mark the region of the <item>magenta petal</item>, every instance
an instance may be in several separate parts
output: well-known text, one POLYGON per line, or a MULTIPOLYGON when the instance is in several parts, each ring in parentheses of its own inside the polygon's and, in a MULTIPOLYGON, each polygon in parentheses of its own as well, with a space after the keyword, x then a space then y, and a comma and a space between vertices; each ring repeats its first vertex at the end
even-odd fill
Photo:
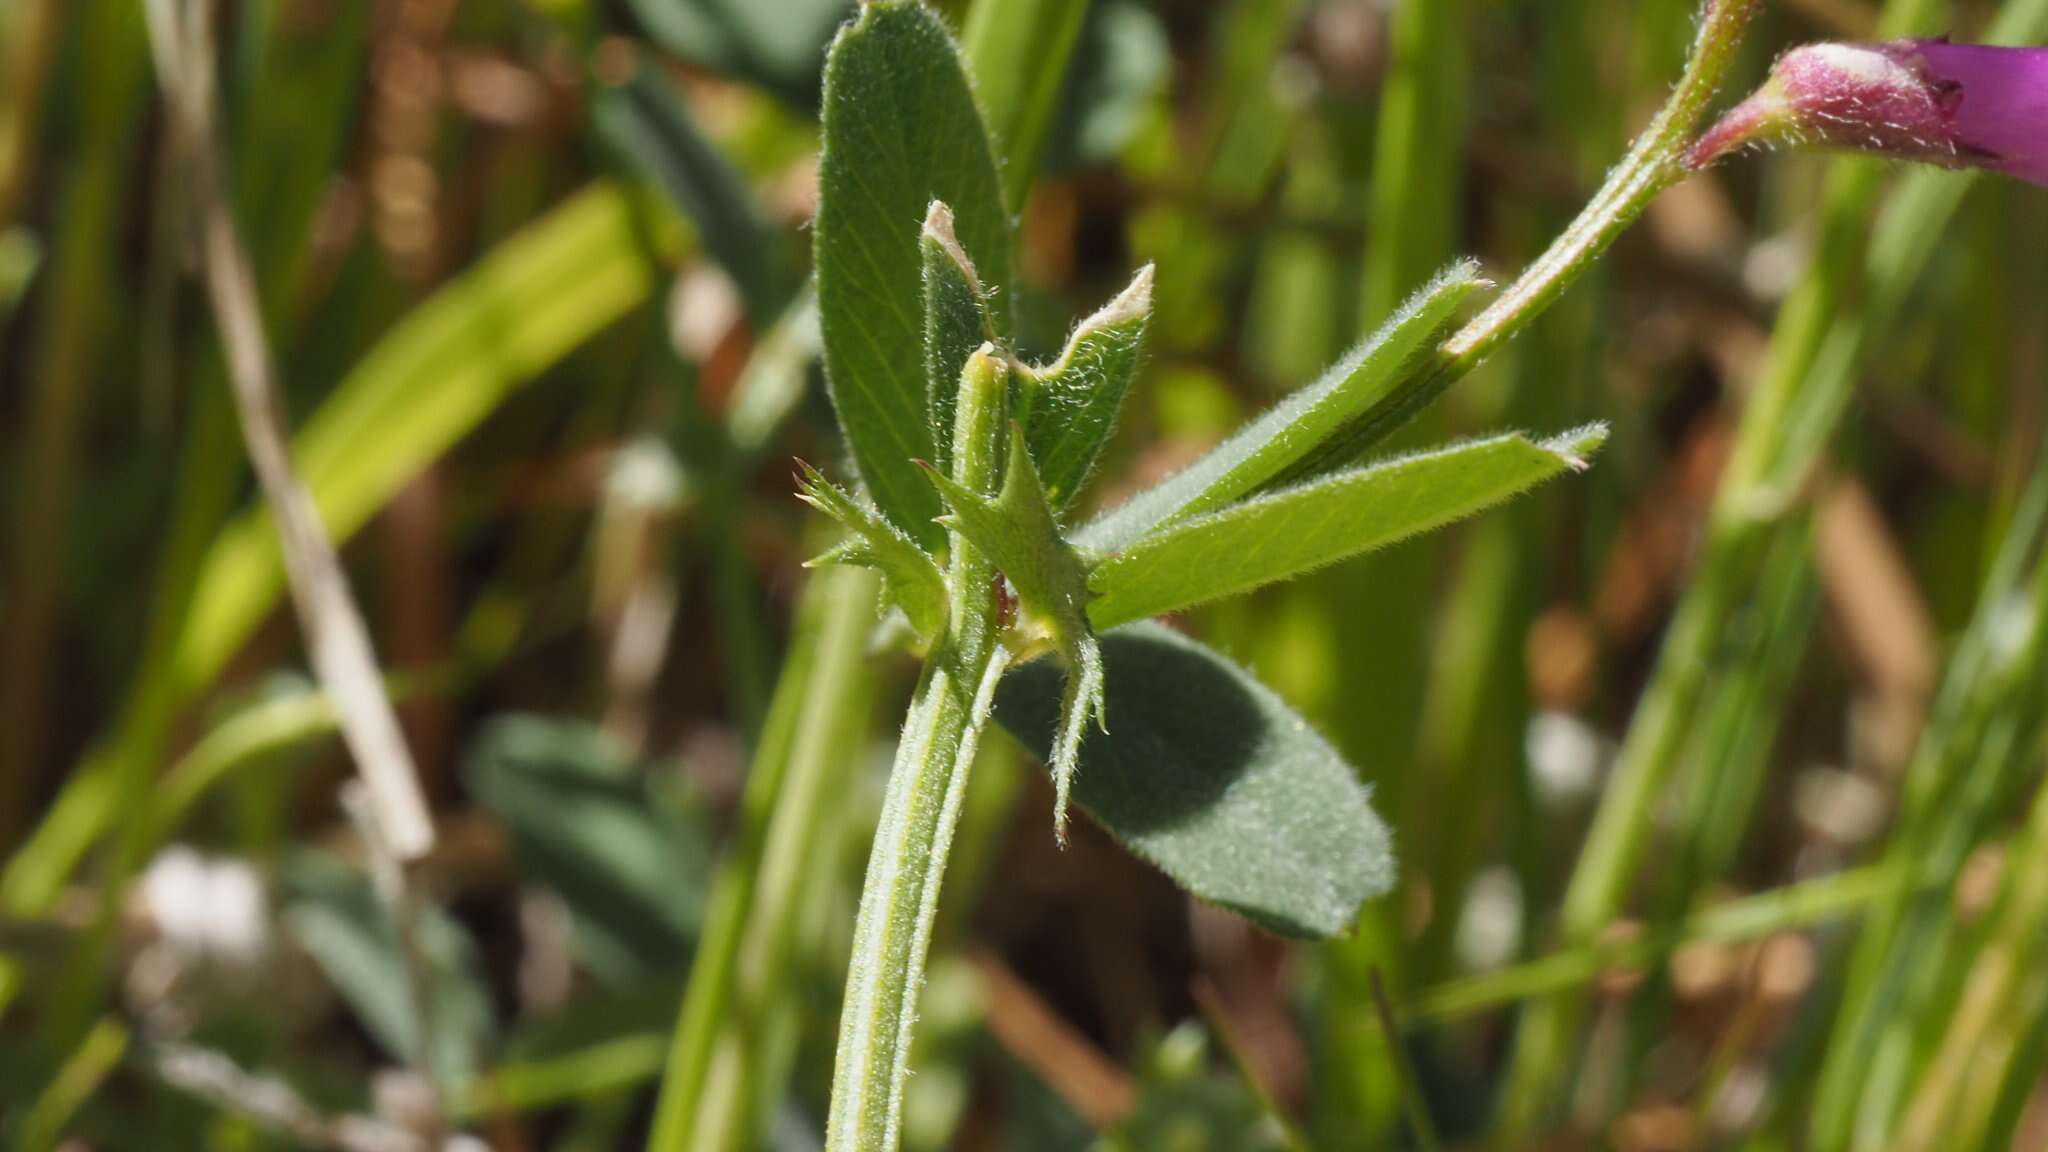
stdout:
POLYGON ((1928 78, 1952 91, 1950 109, 1959 143, 1983 156, 1961 158, 2048 187, 2048 48, 2014 48, 1929 41, 1912 45, 1928 78))

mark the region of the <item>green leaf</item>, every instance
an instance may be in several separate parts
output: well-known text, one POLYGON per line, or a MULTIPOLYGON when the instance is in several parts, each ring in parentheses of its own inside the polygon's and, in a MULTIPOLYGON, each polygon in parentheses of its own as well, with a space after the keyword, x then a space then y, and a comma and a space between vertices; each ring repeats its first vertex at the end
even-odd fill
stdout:
MULTIPOLYGON (((412 981, 389 910, 365 879, 328 855, 305 851, 288 858, 281 879, 287 898, 282 920, 287 931, 315 962, 368 1030, 394 1057, 410 1060, 417 1049, 420 1014, 412 1004, 412 981)), ((468 1083, 479 1067, 479 1058, 495 1027, 490 996, 471 937, 458 923, 430 903, 421 904, 416 943, 428 971, 431 1003, 428 1065, 445 1089, 468 1083)))
POLYGON ((954 420, 962 372, 969 358, 982 346, 996 341, 987 292, 956 236, 951 209, 939 200, 931 203, 919 240, 923 269, 924 331, 927 401, 934 438, 933 462, 941 473, 949 473, 954 420))
POLYGON ((1598 424, 1540 442, 1510 434, 1385 461, 1256 498, 1223 511, 1167 527, 1100 563, 1090 574, 1090 619, 1098 629, 1169 613, 1280 581, 1470 516, 1563 472, 1584 470, 1586 457, 1604 441, 1607 430, 1598 424))
POLYGON ((1023 422, 1033 459, 1055 510, 1066 510, 1084 486, 1111 435, 1142 352, 1151 306, 1153 268, 1143 267, 1127 289, 1075 329, 1061 357, 1052 365, 1024 372, 1023 422))
POLYGON ((491 721, 465 759, 464 781, 471 793, 509 829, 522 876, 558 894, 574 920, 577 953, 592 970, 616 984, 661 974, 687 962, 690 944, 701 920, 703 893, 710 867, 707 830, 655 794, 598 730, 584 723, 533 716, 510 716, 491 721))
MULTIPOLYGON (((1228 908, 1282 935, 1318 939, 1346 932, 1365 901, 1390 889, 1395 868, 1387 829, 1368 806, 1368 790, 1333 748, 1284 702, 1240 668, 1195 641, 1156 624, 1140 624, 1101 636, 1109 684, 1108 730, 1083 745, 1073 798, 1119 840, 1200 899, 1228 908)), ((1041 757, 1050 752, 1057 733, 1062 695, 1058 670, 1040 661, 1011 671, 997 690, 996 718, 1041 757)))
POLYGON ((1451 322, 1460 303, 1482 284, 1476 264, 1461 262, 1450 267, 1377 331, 1350 351, 1317 382, 1293 394, 1192 465, 1085 526, 1074 539, 1084 548, 1103 553, 1116 552, 1162 524, 1222 508, 1273 480, 1403 382, 1451 322))
POLYGON ((931 521, 941 512, 936 494, 911 461, 937 457, 924 370, 920 225, 934 199, 951 206, 958 240, 996 304, 996 331, 1004 331, 1002 292, 1010 273, 1010 232, 989 144, 951 38, 935 14, 908 0, 876 0, 835 40, 826 65, 819 205, 814 228, 819 307, 828 384, 858 471, 880 511, 928 551, 940 551, 944 536, 931 521))
POLYGON ((678 210, 696 225, 705 251, 731 276, 757 329, 767 327, 782 311, 794 293, 795 279, 781 235, 758 214, 747 182, 697 129, 681 100, 660 73, 644 66, 623 83, 600 91, 592 114, 600 136, 641 174, 660 188, 678 210))
POLYGON ((899 530, 833 484, 809 464, 800 461, 799 498, 838 521, 854 535, 807 563, 806 567, 849 565, 874 569, 884 577, 884 601, 902 610, 920 641, 928 646, 936 643, 945 630, 948 608, 945 581, 934 560, 899 530))
POLYGON ((758 84, 807 115, 816 105, 818 93, 818 61, 834 30, 853 10, 854 0, 665 0, 627 0, 628 6, 653 39, 664 48, 698 65, 758 84))
POLYGON ((1001 490, 994 498, 984 497, 933 470, 930 474, 951 511, 940 522, 955 531, 999 569, 1016 594, 1022 619, 1011 631, 1022 639, 1008 641, 1021 656, 1048 643, 1067 669, 1059 733, 1050 754, 1056 783, 1055 830, 1064 844, 1071 784, 1078 764, 1078 753, 1088 722, 1105 723, 1103 661, 1087 618, 1087 576, 1080 558, 1063 539, 1023 438, 1013 427, 1009 440, 1008 461, 1001 490))

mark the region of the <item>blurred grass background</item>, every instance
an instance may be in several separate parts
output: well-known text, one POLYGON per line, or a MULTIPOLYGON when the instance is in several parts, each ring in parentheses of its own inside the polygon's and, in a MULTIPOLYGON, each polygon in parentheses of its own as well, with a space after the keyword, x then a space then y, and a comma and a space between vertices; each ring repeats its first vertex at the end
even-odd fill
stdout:
MULTIPOLYGON (((912 665, 867 649, 874 588, 861 574, 804 572, 820 529, 793 499, 792 456, 841 470, 806 283, 820 60, 847 0, 237 0, 218 7, 222 144, 296 432, 297 461, 350 565, 444 835, 422 874, 434 910, 401 941, 334 796, 347 766, 283 605, 283 572, 238 441, 139 3, 12 0, 0 28, 0 1116, 25 1148, 421 1148, 456 1127, 495 1148, 815 1148, 860 865, 912 665)), ((1591 473, 1462 527, 1184 621, 1288 696, 1364 770, 1399 837, 1404 882, 1350 941, 1294 947, 1198 906, 1088 828, 1058 852, 1043 774, 1000 740, 978 766, 944 903, 904 1136, 908 1148, 2048 1148, 2048 808, 2040 718, 2048 701, 2048 475, 2039 454, 2048 348, 2048 202, 2037 188, 1785 154, 1734 166, 1671 191, 1591 278, 1423 420, 1426 436, 1609 420, 1617 433, 1591 473)), ((1686 0, 951 0, 1021 226, 1015 311, 1025 352, 1041 356, 1144 261, 1159 266, 1150 358, 1093 501, 1102 506, 1176 466, 1325 365, 1454 255, 1477 254, 1502 279, 1543 249, 1668 91, 1693 25, 1686 0)), ((1873 34, 2048 39, 2048 2, 1780 0, 1746 49, 1745 82, 1787 43, 1873 34)))

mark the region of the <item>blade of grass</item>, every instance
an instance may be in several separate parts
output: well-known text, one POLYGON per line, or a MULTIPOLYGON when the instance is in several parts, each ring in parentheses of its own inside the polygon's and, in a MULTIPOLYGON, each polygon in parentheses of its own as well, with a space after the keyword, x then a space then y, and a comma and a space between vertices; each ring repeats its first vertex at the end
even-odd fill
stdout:
POLYGON ((1001 170, 1004 201, 1015 212, 1023 206, 1063 90, 1063 82, 1088 10, 1089 0, 975 0, 962 33, 962 49, 1001 170))
POLYGON ((866 639, 872 623, 877 581, 866 569, 840 567, 818 570, 799 605, 797 624, 747 783, 737 841, 713 882, 709 909, 671 1046, 648 1148, 659 1151, 747 1147, 758 1141, 747 1072, 759 1063, 762 1015, 792 996, 786 984, 803 888, 817 873, 820 825, 843 806, 834 801, 851 779, 866 732, 866 639), (733 1062, 734 1074, 713 1077, 716 1062, 733 1062))
POLYGON ((110 1075, 117 1070, 130 1042, 127 1029, 114 1019, 101 1019, 84 1037, 22 1119, 15 1147, 24 1152, 51 1152, 82 1109, 94 1098, 110 1075))
POLYGON ((1668 928, 1609 943, 1568 949, 1513 967, 1447 982, 1418 992, 1409 1009, 1409 1018, 1417 1022, 1458 1018, 1549 996, 1564 990, 1590 985, 1603 973, 1646 966, 1660 960, 1687 943, 1746 941, 1860 915, 1905 890, 1933 890, 1938 884, 1911 885, 1889 866, 1877 865, 1842 872, 1707 908, 1668 928))
MULTIPOLYGON (((307 423, 296 440, 295 457, 333 537, 346 541, 410 479, 518 389, 646 298, 652 277, 633 236, 625 193, 600 182, 503 243, 469 272, 443 287, 380 340, 307 423)), ((284 581, 275 536, 262 514, 250 513, 211 539, 212 508, 232 495, 234 427, 223 395, 208 416, 195 417, 185 458, 189 489, 181 499, 175 553, 205 551, 164 568, 152 618, 171 633, 142 667, 114 735, 76 769, 36 832, 0 873, 0 907, 15 916, 44 910, 120 809, 115 779, 122 763, 153 763, 164 727, 180 706, 211 683, 276 602, 284 581)), ((0 965, 0 1005, 17 989, 18 970, 0 965)), ((671 238, 674 253, 688 246, 687 236, 671 238)))
MULTIPOLYGON (((1781 313, 1762 378, 1752 392, 1709 519, 1709 540, 1669 631, 1572 877, 1561 918, 1567 940, 1589 941, 1618 915, 1639 864, 1656 806, 1678 761, 1711 680, 1712 661, 1730 620, 1746 601, 1759 568, 1786 516, 1800 508, 1798 496, 1845 411, 1863 332, 1862 315, 1851 306, 1855 289, 1868 281, 1864 256, 1878 245, 1865 223, 1881 189, 1882 169, 1844 162, 1832 168, 1824 199, 1820 241, 1811 274, 1781 313)), ((1511 1142, 1524 1135, 1557 1098, 1585 1004, 1566 996, 1553 1004, 1538 1004, 1521 1025, 1501 1120, 1500 1137, 1511 1142)), ((1938 5, 1929 0, 1895 0, 1887 10, 1888 35, 1902 35, 1929 24, 1938 5)), ((1919 218, 1911 225, 1938 228, 1943 221, 1919 218)), ((1920 269, 1900 267, 1890 275, 1913 276, 1920 269)))
MULTIPOLYGON (((5 551, 8 643, 0 661, 0 845, 12 845, 28 822, 27 806, 44 774, 50 691, 61 679, 53 647, 63 615, 64 562, 73 533, 82 435, 119 312, 110 305, 122 296, 112 289, 122 219, 134 170, 133 137, 139 122, 145 59, 139 15, 130 5, 81 8, 71 30, 90 47, 77 89, 78 151, 55 175, 56 233, 51 252, 47 302, 41 310, 25 425, 10 450, 27 461, 20 496, 3 509, 12 528, 5 551)), ((53 52, 58 14, 37 3, 21 10, 16 30, 27 48, 53 52)), ((10 218, 29 171, 0 171, 0 223, 10 218)), ((23 150, 0 161, 17 162, 36 138, 33 123, 16 123, 0 146, 23 150)), ((31 114, 37 89, 24 89, 16 113, 31 114)), ((39 84, 35 64, 7 81, 39 84)))
MULTIPOLYGON (((338 541, 348 539, 414 475, 468 432, 518 388, 647 298, 653 275, 636 242, 628 194, 601 182, 585 189, 506 242, 413 311, 358 363, 295 438, 294 457, 328 529, 338 541)), ((180 648, 177 673, 187 692, 211 681, 274 604, 284 577, 269 517, 252 513, 231 526, 215 544, 180 648)), ((672 259, 691 241, 666 235, 672 259)))
MULTIPOLYGON (((2043 692, 2048 690, 2048 564, 2038 555, 2048 523, 2048 458, 2041 460, 1980 600, 1978 613, 1950 663, 1928 725, 1906 777, 1900 824, 1885 852, 1887 862, 1930 870, 1953 881, 1995 817, 1993 805, 2035 749, 2041 729, 2043 692)), ((1948 893, 1906 894, 1882 907, 1864 926, 1850 959, 1845 993, 1820 1078, 1811 1124, 1816 1146, 1828 1149, 1878 1146, 1893 1128, 1913 1071, 1914 1036, 1939 996, 1945 956, 1954 943, 1958 911, 1948 893)))

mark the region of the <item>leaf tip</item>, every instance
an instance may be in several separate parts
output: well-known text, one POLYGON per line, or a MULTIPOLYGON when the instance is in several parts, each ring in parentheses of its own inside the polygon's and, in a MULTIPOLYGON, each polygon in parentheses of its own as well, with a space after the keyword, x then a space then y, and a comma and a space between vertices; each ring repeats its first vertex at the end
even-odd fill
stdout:
POLYGON ((1559 434, 1542 442, 1542 447, 1558 455, 1572 471, 1582 473, 1590 469, 1592 456, 1604 446, 1610 431, 1605 422, 1594 422, 1559 434))
POLYGON ((1140 269, 1125 289, 1077 326, 1072 340, 1077 340, 1089 332, 1143 321, 1150 315, 1155 274, 1155 265, 1148 263, 1140 269))
POLYGON ((980 297, 986 294, 976 267, 958 238, 952 208, 942 200, 934 199, 929 204, 921 234, 923 239, 938 248, 946 261, 951 263, 975 296, 980 297))

